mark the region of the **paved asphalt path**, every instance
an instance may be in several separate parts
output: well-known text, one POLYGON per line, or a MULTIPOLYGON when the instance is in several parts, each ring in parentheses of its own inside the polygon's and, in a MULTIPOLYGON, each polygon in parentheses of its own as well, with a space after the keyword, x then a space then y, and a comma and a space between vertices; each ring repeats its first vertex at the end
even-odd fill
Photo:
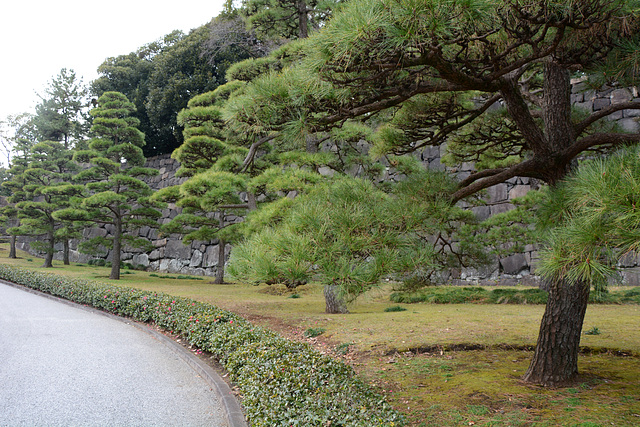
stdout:
POLYGON ((131 325, 96 312, 41 296, 0 283, 0 426, 229 426, 223 407, 211 385, 175 351, 151 334, 131 325))

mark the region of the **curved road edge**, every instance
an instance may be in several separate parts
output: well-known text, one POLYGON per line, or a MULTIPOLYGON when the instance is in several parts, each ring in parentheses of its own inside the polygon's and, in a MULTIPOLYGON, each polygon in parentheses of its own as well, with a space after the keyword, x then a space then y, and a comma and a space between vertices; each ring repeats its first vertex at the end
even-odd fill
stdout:
POLYGON ((0 283, 4 284, 66 304, 111 318, 132 326, 150 335, 163 344, 186 363, 205 380, 222 403, 222 408, 226 417, 230 427, 248 427, 242 408, 229 386, 213 368, 191 353, 185 347, 145 324, 122 317, 85 305, 77 303, 21 285, 10 282, 0 279, 0 283))

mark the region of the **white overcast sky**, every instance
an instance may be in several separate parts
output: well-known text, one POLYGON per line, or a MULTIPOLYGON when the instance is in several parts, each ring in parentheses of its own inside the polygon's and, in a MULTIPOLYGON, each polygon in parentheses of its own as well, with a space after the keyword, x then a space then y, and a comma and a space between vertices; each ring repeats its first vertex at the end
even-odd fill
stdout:
POLYGON ((59 73, 62 68, 73 69, 85 84, 97 77, 96 69, 106 58, 126 54, 177 29, 186 33, 208 22, 222 11, 223 0, 106 0, 102 1, 70 0, 4 0, 0 9, 0 120, 11 114, 33 111, 38 99, 36 93, 43 94, 48 82, 59 73))

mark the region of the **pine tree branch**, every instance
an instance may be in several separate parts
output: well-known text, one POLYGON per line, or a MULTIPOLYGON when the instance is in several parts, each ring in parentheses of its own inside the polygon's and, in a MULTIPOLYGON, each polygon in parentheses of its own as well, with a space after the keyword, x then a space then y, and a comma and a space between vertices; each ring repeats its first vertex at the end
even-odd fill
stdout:
POLYGON ((474 194, 486 188, 502 183, 511 178, 518 176, 525 176, 536 177, 538 176, 536 172, 539 168, 539 161, 536 159, 531 159, 520 163, 511 167, 486 170, 473 174, 459 184, 458 189, 451 197, 452 202, 454 203, 464 198, 474 194))
POLYGON ((640 142, 640 133, 631 134, 617 133, 600 133, 584 137, 562 152, 561 156, 565 158, 572 159, 583 152, 598 146, 615 147, 619 147, 628 144, 640 142))
POLYGON ((614 104, 604 108, 592 114, 584 120, 574 126, 576 136, 581 135, 589 126, 597 121, 610 115, 618 111, 629 109, 640 109, 640 102, 636 101, 623 102, 625 103, 614 104))
POLYGON ((245 173, 253 162, 256 154, 259 147, 268 142, 274 139, 277 135, 273 134, 261 138, 257 141, 252 144, 243 163, 242 167, 240 171, 245 173))

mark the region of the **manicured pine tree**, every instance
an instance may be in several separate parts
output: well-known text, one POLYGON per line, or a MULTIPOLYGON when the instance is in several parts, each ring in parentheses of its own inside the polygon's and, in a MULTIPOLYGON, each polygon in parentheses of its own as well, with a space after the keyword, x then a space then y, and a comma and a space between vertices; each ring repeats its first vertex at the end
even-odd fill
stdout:
MULTIPOLYGON (((266 200, 272 200, 292 191, 300 192, 310 184, 320 181, 322 177, 314 171, 273 166, 279 159, 275 156, 270 156, 267 144, 254 142, 254 138, 229 126, 223 118, 225 102, 232 93, 242 90, 242 83, 234 81, 213 91, 191 98, 188 109, 182 110, 178 116, 179 123, 184 127, 184 142, 172 155, 181 165, 178 175, 191 177, 180 186, 164 188, 155 194, 154 198, 175 203, 184 210, 163 228, 163 232, 183 234, 185 244, 195 240, 219 240, 216 283, 224 283, 225 244, 238 241, 246 231, 241 224, 230 224, 223 221, 228 214, 242 215, 257 209, 257 194, 266 200), (264 153, 260 156, 255 157, 254 147, 260 147, 264 153), (241 193, 246 194, 246 200, 240 197, 241 193), (246 145, 252 146, 247 150, 246 145)), ((293 160, 300 165, 306 161, 297 157, 293 160)))
POLYGON ((250 193, 248 203, 240 199, 240 192, 246 192, 248 175, 233 173, 239 171, 247 149, 226 143, 233 136, 226 132, 221 110, 218 103, 221 99, 220 91, 213 91, 195 97, 190 100, 188 108, 181 111, 178 116, 178 123, 184 127, 184 142, 172 155, 181 165, 177 175, 191 177, 186 182, 179 186, 168 187, 157 192, 153 197, 167 202, 175 202, 183 211, 162 228, 164 232, 184 235, 183 242, 188 244, 195 240, 205 241, 218 240, 217 269, 215 283, 224 283, 225 246, 238 235, 232 231, 233 226, 225 222, 226 213, 243 212, 255 205, 255 197, 250 193))
POLYGON ((70 183, 72 175, 78 171, 79 167, 72 159, 73 153, 65 148, 63 143, 51 141, 44 141, 33 146, 30 151, 29 162, 19 178, 24 182, 22 200, 15 204, 20 222, 19 226, 11 229, 11 233, 23 236, 36 236, 42 238, 31 242, 31 248, 45 253, 44 267, 49 268, 53 266, 54 247, 57 240, 68 237, 66 231, 68 224, 54 217, 55 212, 69 207, 71 201, 82 193, 83 186, 70 183))
POLYGON ((96 136, 88 143, 88 150, 78 150, 74 157, 76 161, 90 165, 75 176, 77 180, 84 183, 90 195, 82 200, 77 206, 60 211, 56 215, 58 219, 81 220, 111 225, 111 235, 107 237, 97 237, 81 243, 81 249, 87 251, 99 247, 110 248, 112 266, 110 279, 120 279, 120 263, 123 243, 138 247, 148 248, 149 242, 145 239, 137 238, 131 234, 126 234, 130 230, 144 225, 155 227, 161 214, 157 209, 162 206, 161 202, 149 200, 153 190, 140 178, 156 175, 159 171, 143 167, 145 160, 141 147, 145 144, 144 134, 137 129, 138 119, 131 116, 135 110, 134 105, 120 92, 106 92, 98 100, 98 106, 89 112, 94 118, 91 132, 96 136))
POLYGON ((17 258, 16 243, 16 239, 19 234, 19 229, 17 228, 19 224, 18 211, 16 204, 26 200, 26 194, 24 190, 26 183, 24 173, 29 166, 30 158, 30 151, 33 144, 28 138, 16 138, 14 144, 14 151, 15 155, 11 158, 12 163, 8 172, 10 178, 2 183, 2 187, 11 194, 6 200, 9 203, 0 210, 0 214, 4 223, 10 226, 6 231, 10 236, 10 249, 9 258, 17 258))

